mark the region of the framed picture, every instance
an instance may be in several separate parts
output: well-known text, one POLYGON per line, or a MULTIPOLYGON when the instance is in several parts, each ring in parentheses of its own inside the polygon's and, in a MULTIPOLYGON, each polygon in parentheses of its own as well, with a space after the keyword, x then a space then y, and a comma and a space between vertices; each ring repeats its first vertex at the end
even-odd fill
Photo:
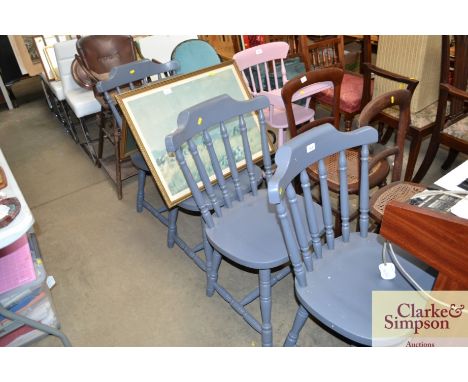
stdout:
POLYGON ((44 49, 45 57, 48 63, 53 75, 53 79, 58 81, 60 80, 60 76, 57 62, 54 49, 53 46, 45 46, 44 49))
POLYGON ((43 36, 34 36, 34 44, 37 51, 39 55, 40 59, 44 72, 45 75, 49 81, 55 80, 54 74, 52 68, 49 63, 47 59, 45 49, 47 45, 45 40, 43 36))
POLYGON ((34 41, 34 37, 36 36, 28 35, 24 35, 26 36, 22 36, 24 44, 29 55, 30 59, 33 64, 39 63, 40 61, 40 56, 38 50, 37 51, 34 41))
MULTIPOLYGON (((220 95, 227 94, 237 100, 247 100, 251 98, 251 94, 233 61, 228 61, 221 64, 197 71, 186 75, 176 76, 157 82, 146 87, 127 92, 116 96, 118 102, 139 147, 157 184, 168 207, 175 205, 191 196, 189 188, 175 158, 168 155, 165 146, 165 136, 177 128, 177 119, 180 112, 194 105, 220 95)), ((257 114, 253 113, 245 118, 254 162, 262 159, 260 128, 257 114)), ((246 166, 243 157, 242 139, 237 127, 237 120, 226 123, 237 164, 240 170, 246 166)), ((229 168, 223 143, 219 131, 219 126, 213 126, 211 135, 219 160, 224 166, 223 171, 229 175, 229 168)), ((209 164, 209 155, 201 149, 200 153, 202 160, 209 164)), ((191 169, 195 169, 195 165, 191 157, 187 157, 188 163, 191 169)), ((213 171, 211 175, 215 183, 213 171)), ((194 138, 202 140, 201 136, 194 138)), ((202 182, 198 183, 202 189, 202 182)), ((212 167, 208 164, 207 169, 212 167)))

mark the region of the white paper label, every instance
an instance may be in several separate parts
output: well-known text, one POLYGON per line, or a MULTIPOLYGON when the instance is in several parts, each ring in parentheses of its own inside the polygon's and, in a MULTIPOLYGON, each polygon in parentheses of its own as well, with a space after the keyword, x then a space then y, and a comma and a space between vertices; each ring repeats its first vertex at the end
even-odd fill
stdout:
POLYGON ((51 275, 47 277, 46 282, 49 289, 51 289, 54 285, 55 287, 56 282, 53 276, 51 275))
POLYGON ((166 95, 168 95, 172 93, 172 92, 171 88, 165 88, 167 89, 163 89, 163 93, 166 95))
POLYGON ((255 51, 257 55, 259 55, 263 53, 262 49, 256 49, 256 51, 255 51))
POLYGON ((305 83, 307 80, 306 76, 304 76, 300 78, 301 83, 305 83))
POLYGON ((315 150, 315 143, 310 143, 312 144, 307 145, 306 150, 307 153, 309 153, 315 150))

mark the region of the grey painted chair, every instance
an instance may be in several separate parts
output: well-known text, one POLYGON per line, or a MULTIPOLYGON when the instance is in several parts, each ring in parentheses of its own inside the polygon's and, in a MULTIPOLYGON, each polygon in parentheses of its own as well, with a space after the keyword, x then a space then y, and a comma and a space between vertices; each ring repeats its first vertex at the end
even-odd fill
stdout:
MULTIPOLYGON (((102 156, 105 137, 114 144, 114 153, 113 162, 115 162, 115 172, 108 168, 106 160, 103 166, 111 178, 116 184, 118 198, 122 200, 122 181, 127 178, 134 175, 134 172, 130 172, 122 177, 122 162, 127 158, 122 158, 120 139, 121 137, 123 121, 120 110, 114 98, 114 94, 120 94, 124 91, 131 90, 147 85, 151 81, 151 77, 156 81, 174 74, 180 65, 175 61, 170 61, 164 64, 158 64, 146 59, 114 67, 111 71, 107 80, 99 81, 96 85, 96 92, 102 94, 113 116, 113 128, 111 132, 107 132, 101 127, 99 135, 98 159, 100 166, 103 161, 102 156)), ((134 162, 137 166, 140 172, 150 173, 139 151, 134 157, 134 162)), ((144 183, 143 189, 138 191, 138 195, 144 196, 144 183)))
MULTIPOLYGON (((285 342, 285 346, 292 346, 296 344, 300 332, 310 314, 329 328, 352 341, 365 345, 372 345, 372 329, 371 315, 372 291, 414 290, 405 278, 398 272, 393 280, 381 279, 378 266, 382 261, 383 238, 374 233, 368 233, 369 220, 368 171, 368 145, 377 141, 378 134, 375 128, 367 126, 348 133, 339 132, 330 124, 324 124, 297 136, 279 149, 275 157, 277 169, 268 186, 268 195, 270 203, 276 207, 277 217, 281 223, 284 238, 294 270, 296 295, 300 303, 292 328, 285 342), (361 146, 361 169, 360 192, 360 232, 350 232, 345 149, 361 146), (341 200, 342 236, 334 238, 332 215, 324 158, 339 152, 339 160, 341 184, 340 196, 341 200), (311 209, 310 183, 306 168, 317 161, 319 166, 323 216, 325 226, 326 246, 317 241, 312 249, 308 244, 307 237, 317 235, 317 217, 311 209), (297 203, 297 195, 291 182, 296 176, 300 177, 302 189, 304 194, 306 211, 302 211, 303 206, 297 203), (301 214, 307 216, 307 220, 301 219, 301 214)), ((408 273, 426 290, 432 289, 434 278, 424 267, 408 254, 398 254, 399 261, 408 273)))
MULTIPOLYGON (((272 176, 272 169, 263 110, 269 105, 268 98, 261 96, 249 101, 236 101, 226 95, 222 95, 194 106, 181 113, 178 118, 178 129, 166 137, 166 147, 169 153, 174 153, 202 215, 206 261, 207 281, 207 295, 212 296, 215 291, 262 336, 262 346, 272 346, 271 303, 271 287, 290 273, 287 251, 281 236, 281 229, 268 202, 266 189, 258 189, 255 180, 255 166, 252 160, 251 149, 251 142, 248 137, 245 117, 256 111, 259 115, 261 144, 263 155, 264 170, 267 181, 272 176), (218 270, 223 256, 241 266, 246 267, 259 273, 259 287, 254 290, 241 299, 236 299, 218 283, 218 270), (227 160, 232 175, 233 191, 227 188, 227 182, 221 170, 220 162, 224 162, 224 158, 219 159, 213 147, 212 138, 221 135, 227 160), (240 178, 235 166, 234 152, 242 152, 235 160, 245 159, 249 182, 249 193, 244 195, 240 188, 240 178), (209 155, 210 163, 221 191, 216 193, 209 178, 210 174, 200 159, 199 150, 205 150, 209 155), (231 146, 232 139, 226 127, 228 122, 234 124, 233 131, 239 131, 242 139, 242 151, 231 146), (260 296, 260 304, 262 323, 258 322, 245 307, 252 302, 260 296), (198 173, 192 172, 186 163, 190 153, 195 163, 198 173), (196 181, 198 174, 205 188, 205 194, 199 191, 196 181), (272 274, 272 268, 281 267, 277 274, 272 274), (203 137, 203 142, 195 137, 200 135, 203 137)), ((310 241, 320 241, 318 233, 310 241)), ((317 232, 323 227, 319 221, 317 232)), ((320 212, 320 207, 315 205, 316 212, 320 212)))
MULTIPOLYGON (((157 80, 171 76, 180 65, 175 61, 170 61, 164 64, 155 63, 146 59, 113 68, 109 75, 109 79, 105 81, 101 81, 96 84, 96 89, 99 93, 103 93, 105 99, 108 104, 111 111, 117 128, 116 131, 120 135, 123 123, 121 112, 113 96, 114 93, 119 93, 128 88, 133 89, 147 85, 151 76, 157 80)), ((168 228, 167 245, 171 248, 176 244, 191 258, 194 260, 201 269, 205 270, 205 264, 195 253, 203 249, 202 243, 191 249, 177 234, 177 220, 179 207, 168 209, 165 205, 158 208, 154 206, 145 199, 145 189, 146 177, 150 175, 150 171, 141 153, 138 152, 131 155, 131 159, 134 165, 138 170, 138 187, 136 203, 137 212, 141 213, 145 209, 149 211, 152 215, 168 228), (163 214, 167 212, 167 217, 163 214)), ((181 206, 190 211, 199 211, 196 205, 192 198, 180 204, 181 206)), ((120 144, 114 142, 116 158, 120 158, 120 144)), ((119 161, 116 159, 116 174, 117 180, 121 177, 120 170, 119 161)), ((98 148, 99 159, 102 155, 102 145, 98 148)), ((117 186, 121 196, 121 179, 120 184, 117 186)))

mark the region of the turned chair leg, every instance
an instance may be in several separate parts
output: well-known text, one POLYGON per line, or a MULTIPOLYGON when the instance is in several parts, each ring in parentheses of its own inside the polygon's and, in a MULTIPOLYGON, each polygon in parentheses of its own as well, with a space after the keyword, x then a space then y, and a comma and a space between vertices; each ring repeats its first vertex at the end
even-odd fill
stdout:
POLYGON ((291 347, 296 345, 300 332, 304 326, 307 320, 309 315, 306 309, 301 305, 300 305, 297 311, 294 321, 293 325, 285 341, 283 346, 287 347, 291 347))
POLYGON ((136 204, 136 209, 139 214, 143 211, 144 191, 146 178, 146 173, 144 170, 140 169, 138 171, 138 186, 136 204))
POLYGON ((272 336, 271 313, 272 304, 271 293, 271 269, 259 270, 259 294, 262 323, 261 328, 262 346, 272 346, 272 336))
POLYGON ((215 250, 213 250, 210 245, 210 248, 206 254, 208 260, 206 261, 210 263, 209 268, 207 263, 207 284, 206 295, 209 297, 213 296, 215 289, 215 285, 217 281, 218 277, 218 272, 222 258, 220 254, 215 250))
POLYGON ((173 248, 175 242, 175 238, 177 234, 177 220, 179 208, 175 207, 171 209, 170 208, 168 215, 168 225, 167 244, 168 248, 173 248))

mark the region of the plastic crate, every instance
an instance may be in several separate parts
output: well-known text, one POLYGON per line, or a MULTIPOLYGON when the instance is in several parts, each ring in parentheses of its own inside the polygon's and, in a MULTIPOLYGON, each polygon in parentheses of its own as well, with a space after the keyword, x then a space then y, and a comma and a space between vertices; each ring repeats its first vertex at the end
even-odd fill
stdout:
POLYGON ((24 298, 33 293, 45 283, 46 277, 46 272, 44 268, 43 264, 36 242, 30 237, 28 237, 29 246, 33 262, 36 278, 34 281, 28 283, 11 290, 0 295, 0 304, 4 307, 8 309, 13 305, 17 303, 24 298))
MULTIPOLYGON (((58 329, 60 325, 58 320, 49 289, 46 282, 46 272, 44 268, 35 236, 32 234, 28 236, 28 243, 34 268, 36 279, 32 281, 4 293, 0 295, 0 304, 10 311, 16 314, 27 317, 33 320, 58 329)), ((10 320, 0 315, 0 346, 22 346, 27 345, 48 335, 48 334, 23 324, 19 322, 10 320)))

